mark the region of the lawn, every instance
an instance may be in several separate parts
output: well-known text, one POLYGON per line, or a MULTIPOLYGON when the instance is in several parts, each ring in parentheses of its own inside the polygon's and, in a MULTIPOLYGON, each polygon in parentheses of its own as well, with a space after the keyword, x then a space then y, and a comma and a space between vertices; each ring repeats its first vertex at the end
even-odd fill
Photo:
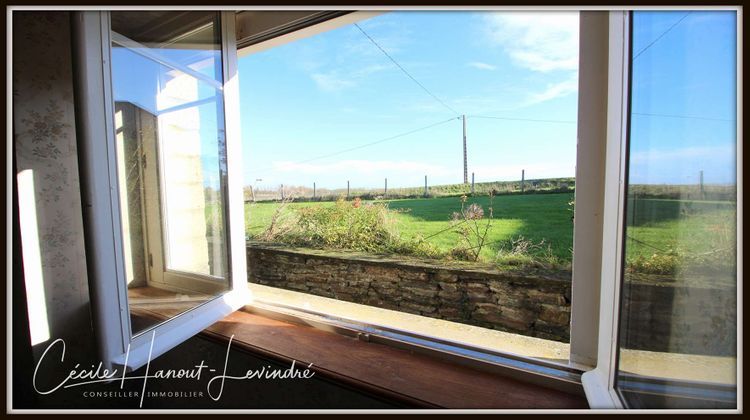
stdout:
MULTIPOLYGON (((693 201, 648 198, 630 202, 626 250, 628 259, 641 256, 645 258, 677 251, 682 255, 699 255, 710 254, 716 250, 734 246, 736 203, 729 201, 693 201)), ((573 193, 506 195, 493 197, 493 221, 487 237, 487 246, 482 250, 481 259, 492 262, 502 246, 508 248, 508 240, 521 236, 535 244, 541 243, 560 259, 569 262, 572 258, 573 226, 569 202, 573 200, 573 193)), ((451 215, 461 209, 461 199, 457 197, 387 200, 399 232, 403 238, 423 237, 442 251, 447 252, 458 244, 459 236, 451 227, 451 215)), ((253 237, 266 229, 280 203, 246 203, 246 220, 248 237, 253 237)), ((312 206, 332 206, 333 202, 302 202, 289 204, 283 211, 288 214, 298 208, 312 206)), ((488 196, 468 197, 465 206, 476 203, 482 206, 486 217, 489 213, 490 200, 488 196)))
MULTIPOLYGON (((488 245, 482 252, 482 257, 488 260, 492 260, 504 240, 521 236, 536 243, 550 244, 553 253, 563 259, 570 260, 571 256, 573 225, 571 219, 572 214, 568 209, 568 203, 574 198, 572 193, 556 194, 514 195, 493 197, 493 209, 494 217, 487 239, 488 245)), ((393 200, 387 200, 390 209, 397 210, 394 214, 398 231, 404 238, 413 238, 420 235, 446 252, 455 246, 459 236, 452 230, 450 222, 452 213, 461 210, 461 200, 457 197, 393 200)), ((246 203, 247 234, 252 236, 262 232, 270 222, 278 203, 246 203)), ((485 215, 489 214, 489 197, 468 197, 466 205, 477 203, 483 207, 485 215)), ((285 211, 308 206, 328 206, 334 204, 330 202, 315 203, 290 203, 285 211)))

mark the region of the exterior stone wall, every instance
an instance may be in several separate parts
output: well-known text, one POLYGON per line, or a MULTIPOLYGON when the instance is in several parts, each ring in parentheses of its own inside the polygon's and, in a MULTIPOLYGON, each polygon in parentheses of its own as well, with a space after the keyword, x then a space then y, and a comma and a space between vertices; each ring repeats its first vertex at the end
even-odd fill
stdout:
POLYGON ((429 264, 396 257, 385 257, 348 253, 336 253, 313 250, 296 250, 271 246, 266 244, 249 244, 247 249, 249 282, 388 309, 564 342, 569 342, 570 304, 571 288, 570 273, 556 274, 523 274, 472 267, 460 268, 429 264))
MULTIPOLYGON (((250 243, 247 249, 249 282, 321 296, 530 336, 565 342, 569 342, 571 287, 570 273, 533 273, 501 272, 489 266, 482 268, 474 264, 444 266, 396 257, 385 257, 363 254, 288 248, 266 244, 250 243)), ((722 283, 713 277, 693 284, 679 284, 659 276, 630 276, 623 290, 623 320, 621 341, 625 348, 641 350, 722 356, 736 356, 736 292, 734 280, 722 283)))

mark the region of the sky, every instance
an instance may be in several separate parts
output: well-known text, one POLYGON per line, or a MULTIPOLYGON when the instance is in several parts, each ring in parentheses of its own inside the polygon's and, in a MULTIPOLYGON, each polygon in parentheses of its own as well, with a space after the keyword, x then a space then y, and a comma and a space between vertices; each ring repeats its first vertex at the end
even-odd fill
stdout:
MULTIPOLYGON (((382 187, 386 177, 389 187, 422 186, 426 174, 430 186, 463 182, 462 114, 466 116, 469 179, 474 172, 476 181, 519 180, 523 169, 527 179, 570 177, 575 175, 578 66, 578 12, 480 12, 458 11, 423 12, 405 11, 381 14, 358 22, 360 27, 349 25, 239 58, 241 132, 243 147, 244 184, 263 189, 277 189, 279 185, 327 188, 365 188, 382 187)), ((697 183, 701 170, 706 183, 735 183, 736 33, 734 12, 712 11, 634 12, 630 183, 697 183)), ((121 48, 112 50, 115 100, 129 100, 155 113, 162 112, 154 98, 172 76, 182 74, 121 48)), ((218 183, 217 124, 216 102, 222 93, 204 82, 198 82, 198 99, 202 99, 200 118, 205 185, 218 183)), ((217 45, 214 50, 158 50, 164 55, 216 80, 217 45)))
POLYGON ((439 100, 434 99, 390 61, 356 26, 350 25, 240 58, 239 69, 245 184, 276 189, 279 184, 311 186, 314 181, 318 188, 343 188, 348 179, 353 187, 381 187, 387 176, 389 187, 422 186, 426 174, 430 185, 460 183, 463 179, 462 123, 456 114, 467 115, 468 172, 475 173, 476 182, 519 179, 524 168, 527 178, 574 176, 577 108, 578 12, 547 14, 444 12, 397 12, 384 14, 359 22, 362 29, 439 100), (378 144, 324 158, 315 158, 437 124, 441 124, 378 144), (564 121, 545 123, 478 118, 474 115, 564 121))
POLYGON ((671 11, 667 12, 635 12, 633 24, 633 55, 630 183, 697 184, 703 170, 705 183, 732 184, 736 182, 736 38, 735 13, 728 11, 671 11))

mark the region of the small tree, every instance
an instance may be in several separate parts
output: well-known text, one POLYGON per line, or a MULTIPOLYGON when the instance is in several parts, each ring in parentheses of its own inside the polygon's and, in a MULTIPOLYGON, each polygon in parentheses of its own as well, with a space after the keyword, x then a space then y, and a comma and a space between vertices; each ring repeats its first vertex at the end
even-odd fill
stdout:
POLYGON ((485 218, 485 212, 480 204, 474 203, 466 206, 467 196, 465 195, 461 197, 461 211, 452 213, 451 223, 454 230, 459 236, 459 244, 453 251, 453 255, 462 259, 468 259, 472 261, 478 261, 482 250, 487 242, 486 240, 493 221, 493 201, 494 195, 490 191, 489 196, 488 214, 485 218))

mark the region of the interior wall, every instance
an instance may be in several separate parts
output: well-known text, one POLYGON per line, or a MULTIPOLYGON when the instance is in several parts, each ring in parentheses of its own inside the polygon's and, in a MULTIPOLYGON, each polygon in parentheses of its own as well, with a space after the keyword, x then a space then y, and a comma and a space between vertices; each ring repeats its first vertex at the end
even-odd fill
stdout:
MULTIPOLYGON (((17 173, 23 172, 33 180, 33 191, 19 187, 19 194, 32 197, 35 205, 36 233, 22 222, 21 233, 24 251, 38 248, 39 261, 24 261, 27 275, 26 283, 35 282, 42 285, 40 289, 27 288, 28 298, 34 308, 43 307, 46 311, 46 322, 49 332, 47 340, 35 344, 34 353, 37 358, 51 340, 63 337, 69 349, 84 354, 94 347, 91 343, 91 328, 84 244, 76 142, 69 12, 14 11, 13 16, 12 74, 13 80, 13 136, 17 173)), ((31 209, 20 207, 20 214, 26 217, 31 209)))

